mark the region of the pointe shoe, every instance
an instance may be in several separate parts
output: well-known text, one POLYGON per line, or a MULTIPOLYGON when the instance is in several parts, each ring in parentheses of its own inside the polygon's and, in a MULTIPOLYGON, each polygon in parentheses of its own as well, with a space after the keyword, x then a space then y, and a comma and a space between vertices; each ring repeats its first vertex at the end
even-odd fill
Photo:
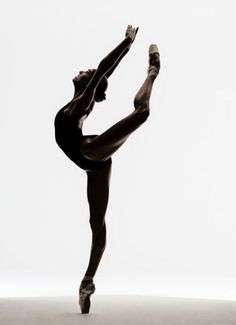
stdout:
POLYGON ((81 313, 89 313, 91 303, 90 302, 90 295, 92 295, 95 291, 96 289, 94 284, 92 281, 87 283, 82 281, 79 290, 79 304, 81 309, 81 313))
POLYGON ((149 48, 149 67, 147 71, 148 73, 152 71, 157 73, 158 75, 160 68, 160 56, 158 48, 156 44, 151 44, 149 48))

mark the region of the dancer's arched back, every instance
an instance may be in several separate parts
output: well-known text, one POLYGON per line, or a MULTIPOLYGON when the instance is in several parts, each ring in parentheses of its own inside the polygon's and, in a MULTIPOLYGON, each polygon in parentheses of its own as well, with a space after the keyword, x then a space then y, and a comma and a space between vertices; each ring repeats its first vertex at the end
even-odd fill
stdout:
POLYGON ((149 115, 149 101, 152 89, 153 83, 159 72, 160 66, 160 56, 156 45, 152 44, 149 48, 149 66, 147 75, 145 80, 134 99, 134 108, 131 114, 124 118, 100 135, 88 135, 84 136, 82 133, 83 122, 92 111, 96 102, 100 102, 106 99, 105 93, 108 83, 108 79, 124 56, 129 50, 136 36, 138 29, 129 25, 126 31, 124 40, 99 63, 97 69, 82 71, 73 80, 75 91, 73 99, 58 112, 55 118, 55 132, 56 142, 68 157, 87 173, 87 195, 90 212, 90 218, 89 220, 92 231, 92 243, 89 263, 83 279, 80 286, 80 299, 79 301, 82 313, 88 313, 90 306, 90 296, 95 290, 93 279, 105 248, 106 242, 106 232, 105 215, 107 207, 109 194, 109 185, 111 173, 111 157, 116 150, 126 141, 130 134, 146 121, 149 115))

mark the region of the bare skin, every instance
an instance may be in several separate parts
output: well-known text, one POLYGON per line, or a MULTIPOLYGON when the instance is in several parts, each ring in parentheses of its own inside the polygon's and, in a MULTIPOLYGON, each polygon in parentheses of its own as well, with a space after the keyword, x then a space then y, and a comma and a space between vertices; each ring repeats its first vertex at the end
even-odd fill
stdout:
MULTIPOLYGON (((128 116, 124 118, 107 130, 94 138, 86 139, 81 145, 80 150, 85 157, 96 161, 104 161, 108 159, 123 145, 130 135, 146 121, 149 115, 149 102, 154 81, 159 73, 160 63, 158 50, 154 53, 149 53, 149 70, 145 80, 134 99, 134 109, 128 116)), ((83 281, 92 280, 96 272, 106 245, 106 228, 105 217, 109 196, 109 186, 111 174, 111 165, 99 170, 86 170, 87 178, 87 195, 90 212, 90 218, 89 220, 92 232, 92 243, 89 262, 83 281)), ((136 36, 138 30, 129 25, 126 31, 125 38, 120 44, 101 61, 85 89, 81 90, 80 88, 76 91, 73 100, 65 107, 64 114, 73 115, 84 113, 82 117, 78 118, 78 127, 82 128, 84 121, 93 109, 96 101, 95 96, 96 88, 103 77, 109 78, 123 57, 129 50, 136 36)), ((84 72, 83 70, 79 75, 75 77, 79 83, 90 74, 90 70, 84 72)))

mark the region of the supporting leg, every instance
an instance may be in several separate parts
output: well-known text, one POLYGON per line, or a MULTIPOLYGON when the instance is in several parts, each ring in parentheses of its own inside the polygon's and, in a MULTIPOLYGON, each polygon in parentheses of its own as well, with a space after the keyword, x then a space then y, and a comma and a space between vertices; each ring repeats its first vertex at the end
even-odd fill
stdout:
POLYGON ((92 244, 91 248, 89 264, 87 269, 83 280, 92 280, 96 272, 106 246, 106 232, 105 215, 107 207, 109 194, 109 186, 111 170, 111 164, 103 169, 98 171, 87 171, 88 182, 87 189, 87 193, 89 205, 90 213, 90 224, 92 232, 92 244))
POLYGON ((89 264, 84 277, 83 280, 88 281, 93 279, 101 260, 103 254, 105 249, 106 243, 106 225, 104 221, 104 224, 100 227, 93 227, 92 225, 92 244, 89 264))

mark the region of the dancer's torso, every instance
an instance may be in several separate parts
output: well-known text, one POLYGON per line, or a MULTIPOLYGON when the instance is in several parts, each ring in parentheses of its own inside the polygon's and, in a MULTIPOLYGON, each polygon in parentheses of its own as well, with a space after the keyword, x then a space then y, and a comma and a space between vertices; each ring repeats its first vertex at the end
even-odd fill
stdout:
POLYGON ((86 117, 87 113, 83 111, 79 114, 73 115, 68 115, 68 110, 65 109, 70 106, 68 104, 61 108, 58 112, 55 117, 54 121, 55 131, 55 138, 58 145, 68 157, 80 167, 86 170, 90 170, 99 169, 107 165, 111 164, 111 158, 106 161, 101 162, 89 160, 84 157, 80 151, 80 146, 81 142, 87 138, 92 138, 98 135, 89 135, 83 136, 82 129, 83 121, 86 117))
POLYGON ((68 104, 61 108, 56 115, 54 120, 55 132, 56 141, 60 147, 64 147, 68 145, 72 141, 81 137, 82 137, 82 126, 85 115, 83 111, 81 114, 72 115, 68 115, 68 110, 67 112, 68 105, 68 104))

